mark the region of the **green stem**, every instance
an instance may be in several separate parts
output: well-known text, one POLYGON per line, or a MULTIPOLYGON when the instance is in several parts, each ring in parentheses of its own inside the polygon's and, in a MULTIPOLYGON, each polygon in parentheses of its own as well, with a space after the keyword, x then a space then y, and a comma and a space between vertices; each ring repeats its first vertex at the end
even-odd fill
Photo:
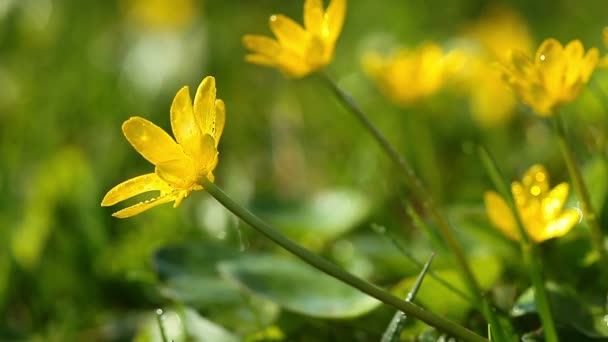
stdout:
POLYGON ((581 202, 581 207, 584 217, 591 228, 592 240, 593 245, 597 252, 600 258, 601 265, 608 266, 608 255, 604 245, 604 236, 599 222, 599 218, 592 205, 589 192, 584 182, 581 171, 576 161, 575 156, 568 142, 567 136, 562 118, 558 112, 553 116, 553 122, 558 138, 560 148, 575 190, 581 202))
POLYGON ((484 309, 482 313, 493 327, 497 340, 502 341, 507 339, 501 325, 486 299, 482 295, 482 291, 472 272, 462 248, 447 220, 441 213, 437 205, 415 173, 413 169, 407 161, 388 141, 384 136, 375 126, 351 96, 338 87, 336 83, 325 73, 320 73, 321 78, 341 102, 360 122, 375 139, 383 150, 389 157, 399 168, 405 178, 406 183, 411 190, 415 198, 420 201, 425 210, 431 217, 436 224, 440 233, 448 248, 455 258, 461 274, 469 290, 474 297, 475 301, 482 304, 480 306, 484 309))
POLYGON ((555 342, 559 341, 552 314, 549 301, 546 291, 543 276, 541 258, 538 251, 538 247, 530 238, 527 233, 519 211, 516 206, 514 197, 509 189, 507 180, 500 171, 495 161, 486 149, 480 146, 478 150, 481 159, 491 179, 499 193, 507 202, 515 218, 520 235, 520 244, 525 264, 529 267, 530 276, 534 290, 534 296, 536 305, 543 327, 545 338, 547 342, 555 342))
POLYGON ((420 319, 428 324, 467 341, 487 341, 486 339, 457 324, 423 309, 411 303, 402 300, 386 291, 359 278, 345 271, 333 263, 308 250, 282 234, 249 211, 235 202, 218 187, 207 179, 202 179, 201 183, 208 193, 227 209, 262 234, 283 248, 292 253, 310 265, 327 274, 349 285, 406 314, 420 319))

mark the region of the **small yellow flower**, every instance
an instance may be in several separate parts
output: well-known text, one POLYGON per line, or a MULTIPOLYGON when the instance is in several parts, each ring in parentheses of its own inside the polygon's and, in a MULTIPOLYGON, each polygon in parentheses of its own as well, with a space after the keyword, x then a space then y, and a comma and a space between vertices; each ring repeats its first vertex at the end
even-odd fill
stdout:
POLYGON ((148 29, 179 29, 184 27, 192 22, 197 12, 194 0, 121 0, 121 4, 129 22, 141 27, 148 29))
POLYGON ((214 181, 213 171, 218 163, 218 152, 217 148, 225 123, 225 106, 222 100, 216 98, 215 78, 207 76, 198 87, 193 104, 187 85, 179 90, 174 99, 170 111, 171 124, 175 140, 161 128, 141 117, 132 117, 123 123, 122 128, 124 135, 134 148, 146 159, 155 165, 155 172, 142 175, 123 182, 111 189, 102 200, 101 206, 110 206, 145 192, 158 191, 159 196, 120 210, 112 215, 116 217, 125 218, 138 214, 157 205, 174 201, 174 207, 178 206, 191 191, 204 189, 198 181, 204 178, 214 181))
POLYGON ((254 53, 245 56, 248 62, 277 68, 287 76, 294 78, 300 78, 329 64, 333 59, 335 44, 342 28, 346 9, 346 0, 332 0, 325 12, 322 0, 306 0, 304 6, 304 27, 286 16, 279 14, 270 16, 269 26, 277 39, 259 35, 244 35, 243 40, 243 45, 254 53))
MULTIPOLYGON (((580 211, 576 209, 562 209, 568 195, 569 189, 568 184, 564 182, 549 190, 549 176, 546 170, 542 165, 536 164, 527 170, 521 182, 513 182, 511 190, 527 233, 533 241, 538 242, 565 235, 580 221, 581 217, 580 211)), ((499 194, 493 191, 487 191, 484 197, 485 204, 491 221, 509 238, 517 241, 520 237, 516 221, 509 206, 499 194)))
POLYGON ((395 102, 402 105, 409 105, 421 99, 436 93, 450 79, 458 72, 463 65, 465 56, 457 50, 444 54, 441 48, 437 44, 428 42, 423 44, 412 50, 403 48, 398 50, 390 56, 384 57, 376 53, 371 53, 364 58, 363 65, 368 74, 388 97, 395 102))
POLYGON ((504 64, 502 70, 504 79, 510 86, 521 101, 530 106, 538 114, 542 116, 551 116, 557 107, 572 101, 578 96, 590 78, 599 61, 599 50, 591 47, 586 54, 583 45, 579 40, 573 40, 564 47, 556 39, 546 39, 537 51, 534 61, 520 51, 515 51, 511 54, 509 63, 504 64))

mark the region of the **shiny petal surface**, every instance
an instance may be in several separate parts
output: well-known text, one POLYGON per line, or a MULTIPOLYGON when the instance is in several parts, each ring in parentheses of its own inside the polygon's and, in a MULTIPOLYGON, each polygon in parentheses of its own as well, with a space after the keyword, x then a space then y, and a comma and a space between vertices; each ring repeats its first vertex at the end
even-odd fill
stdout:
POLYGON ((510 239, 515 240, 519 240, 519 235, 515 219, 512 214, 511 210, 503 198, 498 193, 491 191, 489 191, 484 194, 484 200, 488 215, 493 223, 510 239))
POLYGON ((323 0, 306 0, 304 6, 304 21, 305 29, 310 32, 316 35, 321 35, 324 19, 324 15, 323 0))
POLYGON ((247 49, 252 51, 260 55, 267 56, 271 58, 280 54, 282 49, 282 48, 278 41, 274 39, 265 36, 257 35, 245 35, 242 40, 243 44, 247 49))
POLYGON ((121 183, 116 186, 109 191, 108 192, 103 199, 101 205, 104 206, 110 206, 143 193, 151 191, 159 191, 163 193, 171 192, 171 187, 154 173, 147 174, 132 178, 121 183))
POLYGON ((194 116, 199 125, 202 134, 213 134, 215 127, 215 111, 216 91, 215 78, 208 75, 200 84, 197 90, 194 100, 194 116))
POLYGON ((215 141, 215 146, 217 147, 224 130, 226 117, 226 110, 224 102, 219 98, 215 103, 215 132, 213 136, 215 141))
POLYGON ((134 205, 121 210, 112 214, 112 216, 119 218, 127 218, 138 214, 144 211, 154 207, 158 205, 171 202, 177 198, 172 194, 169 194, 162 196, 141 202, 134 205))
POLYGON ((552 189, 548 194, 542 201, 542 214, 545 220, 549 220, 553 219, 560 213, 567 198, 569 190, 569 185, 566 183, 561 183, 552 189))
POLYGON ((328 7, 326 15, 327 24, 327 32, 328 40, 332 43, 336 41, 341 32, 346 12, 346 0, 332 0, 328 7))
POLYGON ((560 216, 548 223, 544 230, 539 230, 537 234, 531 234, 533 239, 538 242, 541 242, 548 239, 555 238, 563 236, 569 232, 581 219, 581 214, 579 210, 575 209, 567 209, 562 212, 560 216))
POLYGON ((193 148, 199 144, 201 137, 201 131, 195 119, 193 109, 193 104, 189 92, 189 87, 185 86, 176 95, 171 106, 170 113, 171 123, 173 132, 177 141, 182 147, 185 153, 189 155, 193 155, 193 148))
POLYGON ((134 148, 146 159, 155 165, 169 160, 178 159, 185 157, 181 147, 162 129, 146 119, 139 117, 132 117, 123 123, 122 128, 124 135, 134 148))
POLYGON ((269 24, 272 31, 277 38, 281 46, 296 53, 297 55, 302 56, 306 55, 306 51, 311 37, 309 35, 299 24, 284 15, 278 14, 270 17, 269 24))
POLYGON ((176 189, 187 189, 191 187, 195 180, 195 169, 192 160, 188 157, 184 156, 184 158, 171 160, 160 163, 156 166, 155 172, 159 177, 173 188, 176 189))

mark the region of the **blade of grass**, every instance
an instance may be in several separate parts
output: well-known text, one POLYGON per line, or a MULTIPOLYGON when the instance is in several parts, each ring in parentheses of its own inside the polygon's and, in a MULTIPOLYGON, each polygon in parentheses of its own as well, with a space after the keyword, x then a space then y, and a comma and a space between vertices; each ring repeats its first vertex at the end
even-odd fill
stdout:
MULTIPOLYGON (((393 317, 389 325, 385 331, 381 339, 381 342, 396 342, 400 340, 400 335, 407 318, 407 315, 400 311, 397 311, 393 317)), ((428 271, 431 264, 433 260, 435 254, 433 252, 424 265, 413 287, 407 295, 405 301, 409 302, 413 301, 417 293, 421 286, 423 280, 428 271)))

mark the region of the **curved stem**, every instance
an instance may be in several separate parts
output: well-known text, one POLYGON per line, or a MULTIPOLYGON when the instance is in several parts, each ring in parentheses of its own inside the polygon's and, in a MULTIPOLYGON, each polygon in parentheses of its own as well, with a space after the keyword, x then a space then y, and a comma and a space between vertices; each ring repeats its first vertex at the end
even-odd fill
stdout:
POLYGON ((506 335, 503 330, 501 325, 488 302, 482 295, 482 291, 468 263, 464 252, 460 244, 447 220, 441 213, 437 205, 415 173, 413 169, 406 159, 394 148, 380 131, 375 126, 350 95, 341 90, 337 85, 326 73, 320 73, 321 78, 324 82, 332 91, 340 101, 360 122, 365 128, 375 139, 383 150, 389 157, 400 169, 408 186, 411 190, 415 198, 420 201, 426 211, 431 217, 436 224, 439 231, 449 250, 455 258, 461 274, 468 288, 476 302, 483 308, 482 312, 487 320, 491 323, 494 330, 494 334, 499 341, 506 340, 506 335))
MULTIPOLYGON (((553 122, 558 138, 560 148, 575 190, 581 202, 581 208, 585 218, 591 228, 592 240, 593 245, 600 257, 600 261, 604 266, 608 265, 608 253, 604 245, 604 236, 600 225, 598 216, 593 208, 588 190, 584 182, 581 171, 576 161, 574 153, 569 145, 563 121, 559 113, 556 113, 553 118, 553 122)), ((599 268, 604 269, 604 267, 599 268)))
POLYGON ((411 303, 404 301, 384 290, 357 277, 318 255, 308 250, 282 234, 277 230, 263 221, 252 213, 235 202, 218 187, 207 179, 202 179, 201 183, 208 193, 227 209, 263 235, 317 269, 349 285, 406 314, 417 318, 429 324, 450 334, 471 342, 482 341, 487 342, 488 340, 455 323, 423 309, 411 303))
POLYGON ((478 150, 481 159, 494 185, 500 194, 507 202, 516 221, 520 236, 520 245, 525 263, 529 268, 530 276, 534 290, 534 297, 537 309, 541 320, 546 341, 551 342, 556 342, 559 340, 551 311, 549 299, 546 290, 543 275, 541 258, 538 250, 538 246, 531 240, 526 231, 520 213, 517 209, 513 195, 509 189, 507 180, 500 171, 495 161, 486 149, 480 146, 478 150))

